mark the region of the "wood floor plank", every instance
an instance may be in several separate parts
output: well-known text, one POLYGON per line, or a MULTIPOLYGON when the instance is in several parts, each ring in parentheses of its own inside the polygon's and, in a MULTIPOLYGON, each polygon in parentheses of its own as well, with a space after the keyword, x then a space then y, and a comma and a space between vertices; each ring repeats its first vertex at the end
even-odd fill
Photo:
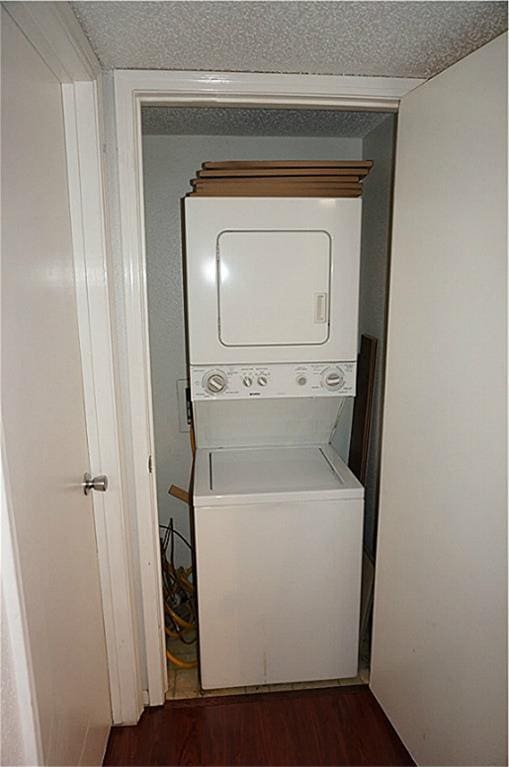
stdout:
POLYGON ((167 702, 163 707, 146 710, 137 726, 113 728, 105 759, 105 765, 281 765, 358 765, 385 766, 414 765, 413 761, 367 687, 340 688, 199 699, 167 702))

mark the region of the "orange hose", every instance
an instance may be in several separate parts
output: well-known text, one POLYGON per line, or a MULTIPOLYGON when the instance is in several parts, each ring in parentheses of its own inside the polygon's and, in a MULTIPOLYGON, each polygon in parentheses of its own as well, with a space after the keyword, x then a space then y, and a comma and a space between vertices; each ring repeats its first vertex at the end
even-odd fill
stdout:
POLYGON ((182 629, 179 631, 174 631, 166 626, 165 627, 165 633, 172 638, 180 638, 181 634, 186 633, 191 631, 191 629, 182 629))
POLYGON ((188 629, 188 630, 196 628, 194 624, 187 621, 180 616, 171 609, 167 603, 165 603, 164 606, 165 609, 178 626, 184 629, 188 629))
POLYGON ((166 655, 168 660, 172 663, 178 667, 186 669, 191 669, 197 666, 197 660, 191 661, 185 661, 174 656, 166 649, 166 655))

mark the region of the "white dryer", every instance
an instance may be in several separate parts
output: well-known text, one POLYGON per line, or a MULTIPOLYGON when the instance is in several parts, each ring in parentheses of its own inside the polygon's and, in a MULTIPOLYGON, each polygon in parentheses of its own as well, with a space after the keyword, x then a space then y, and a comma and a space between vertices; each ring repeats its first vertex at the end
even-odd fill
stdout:
POLYGON ((363 488, 329 444, 311 446, 220 449, 198 449, 196 456, 193 502, 197 568, 201 682, 204 689, 335 679, 357 675, 363 508, 363 488))
POLYGON ((361 210, 361 199, 281 198, 192 198, 185 199, 186 270, 189 355, 190 365, 211 366, 242 363, 325 362, 356 362, 361 210))

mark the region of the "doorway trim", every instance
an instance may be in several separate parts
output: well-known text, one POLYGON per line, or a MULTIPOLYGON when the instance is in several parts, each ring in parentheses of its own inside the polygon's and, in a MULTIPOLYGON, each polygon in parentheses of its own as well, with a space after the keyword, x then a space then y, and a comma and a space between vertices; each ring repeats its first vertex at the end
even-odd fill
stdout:
POLYGON ((141 674, 140 646, 137 628, 129 534, 121 462, 118 410, 115 382, 108 280, 99 106, 97 82, 75 82, 62 86, 68 169, 68 178, 79 334, 82 364, 86 422, 91 475, 107 473, 109 484, 107 493, 92 493, 100 575, 113 724, 133 724, 139 719, 144 705, 141 674))
POLYGON ((204 72, 183 72, 132 70, 116 70, 110 78, 106 94, 105 111, 107 118, 107 153, 108 157, 112 268, 121 280, 115 302, 118 314, 115 344, 122 362, 123 398, 123 454, 129 456, 134 503, 144 643, 149 705, 160 705, 164 702, 167 685, 162 594, 159 561, 158 513, 155 474, 150 471, 154 449, 148 318, 142 151, 141 110, 143 105, 215 106, 220 107, 313 108, 342 110, 397 111, 401 97, 426 82, 420 79, 204 72))

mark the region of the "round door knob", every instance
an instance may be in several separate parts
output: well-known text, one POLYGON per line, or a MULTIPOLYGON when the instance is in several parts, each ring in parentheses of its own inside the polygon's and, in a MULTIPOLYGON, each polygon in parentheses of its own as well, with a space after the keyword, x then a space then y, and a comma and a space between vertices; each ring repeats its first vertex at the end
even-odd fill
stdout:
POLYGON ((259 385, 259 386, 263 387, 267 385, 268 381, 268 380, 267 376, 263 375, 259 375, 257 381, 259 385))
POLYGON ((83 479, 82 487, 85 495, 89 494, 91 490, 93 490, 101 492, 105 492, 108 488, 108 477, 105 475, 99 475, 92 477, 89 473, 85 473, 83 479))
POLYGON ((249 376, 245 376, 242 381, 243 385, 248 388, 252 386, 253 382, 253 379, 249 376))
POLYGON ((322 380, 322 385, 329 390, 337 390, 341 389, 344 384, 344 377, 342 371, 335 369, 325 371, 322 380))
POLYGON ((205 387, 208 392, 212 394, 218 394, 222 392, 226 389, 227 383, 227 379, 225 374, 220 371, 216 371, 211 373, 206 376, 205 381, 205 387))

